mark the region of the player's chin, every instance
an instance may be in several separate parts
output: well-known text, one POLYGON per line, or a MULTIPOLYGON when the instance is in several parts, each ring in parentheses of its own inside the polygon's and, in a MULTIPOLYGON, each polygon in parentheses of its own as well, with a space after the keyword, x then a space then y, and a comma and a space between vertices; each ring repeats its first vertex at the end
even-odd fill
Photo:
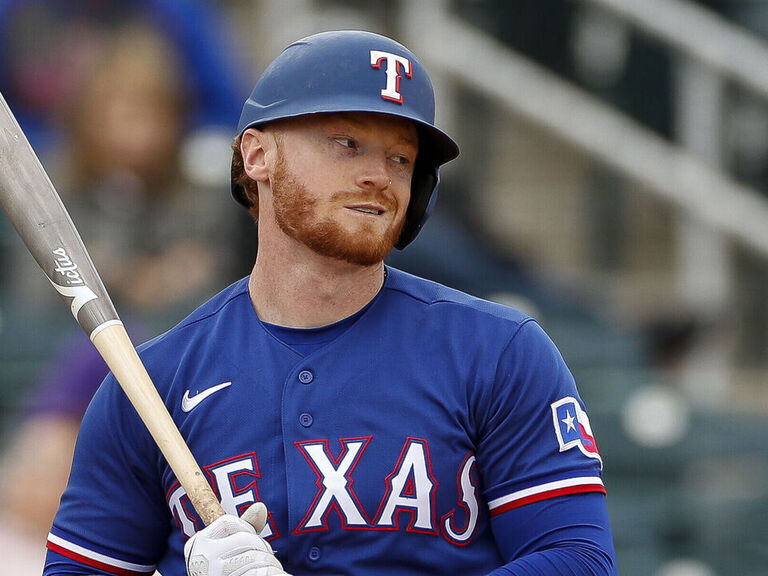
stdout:
POLYGON ((319 254, 356 265, 369 266, 380 263, 391 251, 399 238, 402 227, 402 221, 382 218, 367 220, 356 219, 352 221, 341 219, 327 219, 304 228, 300 231, 292 231, 294 236, 319 254))
POLYGON ((370 266, 380 263, 392 250, 395 242, 390 235, 372 235, 360 235, 356 236, 347 244, 339 248, 336 252, 338 258, 350 263, 362 266, 370 266))
POLYGON ((326 237, 321 251, 327 255, 352 264, 363 266, 370 266, 380 263, 392 250, 399 236, 399 227, 397 231, 390 227, 383 231, 363 227, 337 235, 333 238, 326 237))

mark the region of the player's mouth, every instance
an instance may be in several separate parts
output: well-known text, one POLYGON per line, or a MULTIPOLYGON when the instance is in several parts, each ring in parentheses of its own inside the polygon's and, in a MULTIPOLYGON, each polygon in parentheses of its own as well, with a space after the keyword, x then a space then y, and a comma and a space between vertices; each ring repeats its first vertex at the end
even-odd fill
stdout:
POLYGON ((359 213, 373 215, 378 216, 384 213, 385 209, 381 207, 374 205, 349 205, 345 208, 359 213))

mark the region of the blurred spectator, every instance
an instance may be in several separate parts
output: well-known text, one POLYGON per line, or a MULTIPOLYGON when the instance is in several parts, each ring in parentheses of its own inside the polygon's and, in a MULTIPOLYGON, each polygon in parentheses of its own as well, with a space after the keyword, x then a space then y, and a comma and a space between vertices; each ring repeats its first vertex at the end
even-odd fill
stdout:
POLYGON ((4 525, 9 526, 21 537, 27 536, 31 541, 40 545, 40 556, 44 555, 43 546, 62 492, 66 484, 80 422, 92 395, 107 373, 107 367, 95 351, 85 334, 73 333, 66 338, 64 343, 37 380, 35 392, 28 401, 29 411, 25 414, 3 454, 0 469, 0 515, 5 515, 4 525))
MULTIPOLYGON (((248 270, 236 270, 236 264, 218 255, 218 249, 235 241, 228 205, 220 199, 226 192, 226 164, 222 163, 217 189, 211 189, 207 182, 195 181, 196 174, 182 171, 185 118, 190 102, 186 78, 168 43, 148 25, 131 22, 105 45, 73 101, 73 107, 62 126, 65 135, 46 163, 103 279, 124 313, 137 314, 156 320, 159 310, 166 317, 176 317, 174 307, 184 307, 186 301, 221 286, 222 280, 248 270)), ((17 273, 23 269, 21 262, 14 266, 14 292, 37 303, 49 301, 58 307, 57 295, 34 273, 17 273)), ((24 264, 32 262, 28 254, 22 250, 15 252, 24 264)))
POLYGON ((37 576, 42 573, 45 554, 40 549, 43 545, 37 545, 22 534, 18 534, 13 523, 0 516, 0 555, 3 559, 3 569, 6 574, 12 574, 16 576, 37 576))
POLYGON ((186 84, 194 98, 188 111, 188 126, 225 126, 231 131, 239 116, 242 93, 251 87, 240 79, 243 64, 231 31, 217 5, 204 0, 46 0, 0 0, 0 48, 4 57, 0 60, 0 86, 36 149, 44 149, 56 141, 57 122, 69 112, 81 81, 90 73, 92 62, 117 29, 128 19, 138 16, 152 23, 174 47, 175 56, 184 68, 186 84))
MULTIPOLYGON (((228 150, 228 145, 210 144, 211 139, 228 138, 237 117, 226 114, 228 93, 206 113, 200 107, 200 100, 215 101, 211 94, 216 88, 198 83, 204 74, 193 75, 183 34, 168 37, 158 31, 172 11, 160 1, 141 19, 134 13, 116 15, 131 2, 31 2, 10 21, 18 25, 33 23, 34 38, 56 38, 65 45, 45 46, 48 58, 70 68, 52 70, 51 85, 40 94, 59 104, 51 108, 19 89, 25 82, 16 83, 16 96, 27 104, 23 116, 37 114, 40 142, 45 141, 43 159, 108 289, 136 342, 182 318, 190 306, 247 272, 250 256, 232 260, 231 244, 240 241, 238 223, 251 220, 227 200, 229 157, 209 155, 208 149, 228 150), (112 4, 113 10, 103 21, 79 20, 84 7, 112 4), (58 29, 56 18, 66 4, 70 33, 58 29)), ((59 350, 38 377, 25 414, 4 453, 0 469, 0 510, 15 534, 26 533, 42 547, 67 477, 76 436, 85 407, 108 370, 84 334, 71 322, 72 332, 64 335, 59 350)), ((10 305, 21 311, 61 310, 62 304, 20 244, 11 253, 13 273, 3 285, 17 302, 10 305)), ((14 38, 0 33, 3 42, 18 47, 26 43, 24 34, 14 38)), ((217 66, 208 56, 198 66, 217 66)), ((0 2, 0 22, 9 2, 0 2)))

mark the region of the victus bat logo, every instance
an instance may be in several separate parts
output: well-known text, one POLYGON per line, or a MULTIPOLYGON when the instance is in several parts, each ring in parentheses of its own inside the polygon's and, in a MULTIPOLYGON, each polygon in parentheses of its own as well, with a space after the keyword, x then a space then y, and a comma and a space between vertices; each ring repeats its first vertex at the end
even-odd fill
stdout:
POLYGON ((53 272, 61 275, 65 285, 58 283, 52 278, 50 280, 55 289, 63 296, 67 298, 72 298, 71 307, 71 312, 76 319, 79 311, 87 302, 99 298, 85 283, 76 265, 68 254, 66 250, 62 247, 53 250, 55 265, 53 272))
POLYGON ((78 270, 78 266, 74 263, 64 248, 58 248, 52 251, 56 265, 54 271, 64 276, 65 282, 69 285, 85 285, 85 284, 78 270))

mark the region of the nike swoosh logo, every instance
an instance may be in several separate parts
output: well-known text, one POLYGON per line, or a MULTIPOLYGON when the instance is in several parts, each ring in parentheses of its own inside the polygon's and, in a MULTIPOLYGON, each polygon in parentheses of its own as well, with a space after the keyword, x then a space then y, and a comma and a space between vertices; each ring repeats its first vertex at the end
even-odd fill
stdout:
POLYGON ((181 402, 181 407, 184 412, 189 412, 202 402, 204 400, 213 394, 225 388, 229 387, 233 382, 229 381, 217 385, 207 389, 193 396, 190 396, 190 391, 186 390, 181 402))

